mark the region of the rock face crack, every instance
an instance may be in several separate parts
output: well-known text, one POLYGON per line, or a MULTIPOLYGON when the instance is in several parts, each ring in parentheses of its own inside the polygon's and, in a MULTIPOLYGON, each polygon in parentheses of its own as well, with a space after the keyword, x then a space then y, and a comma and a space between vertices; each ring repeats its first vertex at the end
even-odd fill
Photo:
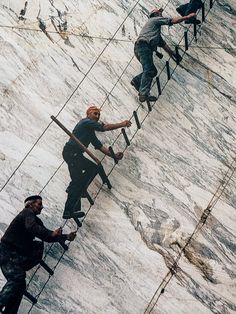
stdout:
MULTIPOLYGON (((201 302, 210 309, 214 313, 230 313, 224 306, 225 302, 228 302, 227 309, 234 309, 235 305, 223 297, 221 298, 213 293, 209 293, 206 289, 201 287, 192 277, 191 272, 196 271, 200 273, 205 280, 215 285, 221 283, 217 278, 214 272, 215 266, 220 265, 224 257, 216 255, 208 245, 196 240, 194 236, 186 247, 186 244, 191 236, 180 231, 180 223, 176 220, 171 219, 167 213, 160 210, 155 210, 151 207, 145 206, 137 208, 130 204, 126 207, 126 213, 135 229, 140 235, 142 240, 149 249, 161 254, 168 269, 173 270, 173 274, 176 278, 188 291, 192 296, 201 302), (220 308, 214 300, 218 299, 221 304, 220 308), (196 286, 199 286, 200 291, 196 292, 196 286), (204 302, 206 298, 210 302, 204 302)), ((214 231, 214 224, 220 225, 215 219, 210 216, 208 228, 214 231)), ((212 243, 206 229, 204 237, 212 243)), ((223 269, 227 275, 233 276, 228 269, 223 269)), ((230 250, 234 251, 231 245, 230 250)), ((199 220, 201 216, 199 211, 199 220)))

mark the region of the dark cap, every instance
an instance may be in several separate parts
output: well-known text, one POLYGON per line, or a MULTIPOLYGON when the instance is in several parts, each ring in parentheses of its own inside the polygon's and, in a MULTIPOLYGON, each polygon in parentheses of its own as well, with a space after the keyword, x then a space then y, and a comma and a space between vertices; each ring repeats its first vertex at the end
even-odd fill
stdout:
POLYGON ((39 195, 33 195, 28 197, 27 197, 24 202, 25 203, 29 201, 35 200, 39 200, 37 199, 42 200, 42 197, 39 195))

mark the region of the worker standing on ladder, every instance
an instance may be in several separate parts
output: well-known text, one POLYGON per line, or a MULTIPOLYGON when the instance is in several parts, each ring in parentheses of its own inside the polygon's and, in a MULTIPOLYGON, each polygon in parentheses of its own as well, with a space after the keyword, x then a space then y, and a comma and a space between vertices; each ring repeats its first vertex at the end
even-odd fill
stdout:
POLYGON ((0 312, 8 314, 16 314, 20 305, 24 293, 26 288, 26 284, 25 280, 26 276, 26 272, 38 264, 42 260, 43 250, 43 243, 42 241, 51 242, 58 242, 67 240, 72 241, 75 239, 76 233, 72 232, 68 234, 62 234, 62 229, 60 228, 53 231, 46 228, 38 217, 42 210, 42 197, 38 195, 29 196, 25 201, 25 207, 12 221, 1 239, 0 248, 0 267, 7 281, 0 293, 0 312), (40 239, 41 241, 34 241, 35 236, 40 239))
MULTIPOLYGON (((82 150, 78 144, 71 138, 65 145, 63 151, 63 157, 68 165, 71 181, 67 189, 68 195, 63 215, 64 219, 74 218, 80 213, 81 207, 81 203, 80 199, 84 192, 86 192, 88 186, 96 175, 100 175, 104 183, 106 183, 104 176, 104 171, 102 172, 98 165, 85 157, 82 150)), ((101 143, 96 136, 95 131, 103 132, 131 126, 131 122, 128 120, 118 123, 110 124, 99 123, 101 109, 93 105, 86 110, 87 117, 79 121, 79 123, 74 127, 73 133, 84 146, 88 147, 91 142, 95 149, 98 149, 106 155, 111 157, 111 154, 108 148, 101 143)), ((116 159, 119 160, 123 158, 123 153, 119 152, 115 154, 116 159)))
POLYGON ((151 101, 155 101, 158 99, 154 96, 149 95, 153 78, 157 75, 157 70, 154 64, 153 59, 153 52, 157 50, 157 47, 161 47, 169 54, 171 58, 177 61, 177 57, 175 53, 166 43, 161 36, 161 26, 166 25, 171 26, 171 25, 180 23, 189 19, 197 15, 194 12, 186 16, 180 17, 166 18, 162 17, 163 8, 159 9, 155 9, 149 13, 149 19, 142 29, 134 47, 134 53, 136 57, 141 64, 143 68, 143 72, 132 79, 131 83, 139 93, 139 102, 151 101))

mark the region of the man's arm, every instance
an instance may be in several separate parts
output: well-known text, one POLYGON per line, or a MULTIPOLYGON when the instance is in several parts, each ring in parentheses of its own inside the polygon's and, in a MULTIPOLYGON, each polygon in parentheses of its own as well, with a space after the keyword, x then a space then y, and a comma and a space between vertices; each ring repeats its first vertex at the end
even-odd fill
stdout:
POLYGON ((177 24, 189 19, 196 16, 196 13, 190 13, 189 15, 181 17, 173 17, 171 21, 172 24, 177 24))
POLYGON ((130 127, 131 125, 131 121, 127 120, 121 122, 120 123, 110 124, 105 124, 103 125, 103 129, 104 131, 108 131, 117 129, 125 127, 130 127))
POLYGON ((74 239, 72 233, 68 234, 62 235, 62 230, 61 228, 57 229, 54 231, 52 231, 46 228, 42 223, 34 214, 29 214, 25 219, 25 227, 26 229, 31 235, 40 239, 43 241, 50 242, 56 242, 68 240, 71 241, 74 239))

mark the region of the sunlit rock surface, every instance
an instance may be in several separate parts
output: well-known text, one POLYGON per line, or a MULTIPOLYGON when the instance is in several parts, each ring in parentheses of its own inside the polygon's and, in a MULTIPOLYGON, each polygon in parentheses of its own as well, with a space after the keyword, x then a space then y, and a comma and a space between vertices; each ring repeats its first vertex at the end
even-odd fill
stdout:
MULTIPOLYGON (((145 313, 236 313, 236 216, 235 175, 233 171, 236 153, 235 52, 235 23, 236 7, 233 0, 216 2, 207 16, 196 43, 189 34, 191 46, 165 88, 161 96, 137 133, 135 122, 127 133, 132 142, 123 159, 109 175, 114 189, 108 191, 96 177, 89 190, 97 202, 90 209, 87 200, 82 201, 84 210, 89 212, 76 240, 55 269, 55 274, 46 285, 31 313, 138 314, 145 313), (185 246, 217 189, 229 177, 223 178, 228 171, 232 176, 218 202, 213 206, 205 224, 194 235, 190 243, 185 246), (163 295, 158 289, 177 258, 178 264, 175 275, 168 282, 163 295), (151 303, 152 297, 159 295, 157 302, 151 303)), ((42 217, 47 227, 52 229, 64 224, 61 217, 66 196, 65 190, 69 180, 67 166, 63 163, 61 152, 67 137, 51 120, 49 116, 54 115, 70 129, 83 117, 88 104, 95 103, 102 106, 102 121, 113 122, 129 118, 137 107, 140 120, 144 119, 148 112, 146 105, 139 106, 136 94, 129 82, 141 69, 139 63, 133 57, 133 44, 147 17, 147 12, 156 5, 154 1, 96 1, 28 1, 26 6, 24 1, 1 0, 0 25, 1 117, 0 150, 1 178, 1 219, 0 230, 2 234, 13 217, 22 209, 24 198, 31 194, 42 192, 45 208, 42 217)), ((174 47, 187 28, 185 24, 162 28, 166 41, 174 47)), ((98 135, 108 146, 117 139, 113 150, 123 150, 126 146, 120 130, 98 135)), ((27 288, 35 297, 41 291, 48 276, 41 267, 27 288)), ((53 269, 64 250, 58 245, 54 245, 47 256, 47 262, 53 269)), ((184 2, 176 1, 160 1, 160 5, 165 6, 164 16, 176 16, 175 7, 184 2)), ((19 313, 24 314, 30 312, 31 304, 24 299, 19 313)), ((164 59, 155 59, 159 74, 168 57, 164 53, 164 59)), ((113 167, 113 161, 106 157, 103 163, 108 173, 113 167)), ((67 222, 65 230, 75 230, 74 222, 67 222)), ((162 88, 166 81, 166 71, 160 77, 162 88)), ((171 72, 176 65, 170 61, 171 72)), ((182 55, 184 49, 182 40, 180 47, 182 55)), ((97 157, 102 158, 102 154, 96 151, 97 157)), ((152 93, 158 93, 155 85, 152 93)), ((1 286, 5 282, 1 276, 1 286)))

